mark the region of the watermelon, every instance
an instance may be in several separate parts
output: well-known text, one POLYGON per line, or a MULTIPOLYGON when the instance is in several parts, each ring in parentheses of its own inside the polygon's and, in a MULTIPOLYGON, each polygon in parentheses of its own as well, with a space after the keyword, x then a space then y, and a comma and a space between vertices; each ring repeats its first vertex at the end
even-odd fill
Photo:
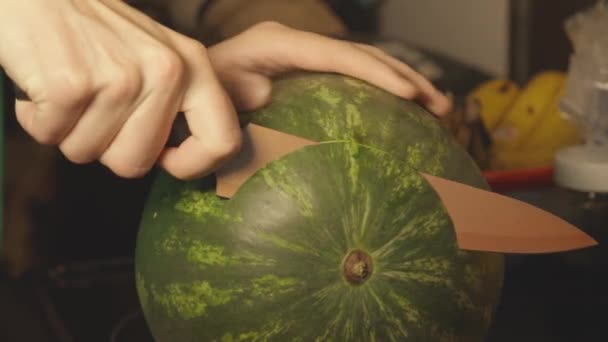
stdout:
POLYGON ((245 121, 319 142, 278 158, 261 168, 229 199, 216 197, 214 176, 181 182, 160 170, 154 181, 143 214, 136 247, 136 283, 141 306, 153 336, 159 341, 484 341, 499 301, 503 278, 503 255, 458 249, 454 228, 442 202, 419 172, 425 172, 487 190, 488 186, 472 159, 434 117, 414 102, 403 100, 363 81, 332 73, 307 73, 291 74, 275 81, 271 102, 260 110, 242 114, 245 121))

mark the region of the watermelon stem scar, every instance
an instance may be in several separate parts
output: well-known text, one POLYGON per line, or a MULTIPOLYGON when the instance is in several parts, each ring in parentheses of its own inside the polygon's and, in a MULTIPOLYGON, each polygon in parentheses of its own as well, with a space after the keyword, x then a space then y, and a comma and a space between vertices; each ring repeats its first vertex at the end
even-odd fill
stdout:
POLYGON ((371 276, 373 269, 373 264, 370 255, 363 251, 359 250, 353 250, 348 254, 344 260, 343 266, 343 270, 344 276, 348 282, 354 285, 359 285, 363 283, 371 276))

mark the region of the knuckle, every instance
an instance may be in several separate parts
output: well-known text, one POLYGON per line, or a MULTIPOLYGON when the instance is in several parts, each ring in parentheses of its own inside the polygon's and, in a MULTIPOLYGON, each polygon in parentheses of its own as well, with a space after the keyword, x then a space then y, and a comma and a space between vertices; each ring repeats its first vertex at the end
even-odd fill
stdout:
MULTIPOLYGON (((22 127, 33 140, 42 145, 58 145, 64 137, 64 133, 66 130, 65 122, 54 120, 48 117, 53 114, 41 113, 39 112, 35 114, 33 119, 25 119, 28 121, 19 121, 22 127)), ((63 113, 58 114, 62 115, 63 113)))
POLYGON ((64 106, 72 106, 79 105, 88 100, 94 93, 94 86, 90 75, 85 71, 81 71, 77 69, 69 69, 69 70, 55 73, 51 78, 50 84, 48 88, 48 101, 64 106))
POLYGON ((188 38, 184 44, 183 50, 186 55, 198 59, 207 55, 208 51, 208 48, 201 42, 195 39, 192 39, 188 38))
POLYGON ((135 67, 124 67, 117 71, 111 79, 111 83, 108 89, 112 96, 116 98, 132 98, 137 96, 140 92, 142 88, 143 82, 142 77, 139 73, 135 67))
POLYGON ((29 133, 36 142, 42 145, 57 145, 61 142, 62 136, 60 131, 56 129, 45 129, 43 130, 38 130, 30 131, 29 133))
POLYGON ((156 54, 155 59, 153 63, 153 69, 157 76, 159 82, 166 83, 175 84, 180 82, 184 75, 185 69, 184 63, 178 54, 174 52, 169 50, 165 50, 160 52, 156 54))

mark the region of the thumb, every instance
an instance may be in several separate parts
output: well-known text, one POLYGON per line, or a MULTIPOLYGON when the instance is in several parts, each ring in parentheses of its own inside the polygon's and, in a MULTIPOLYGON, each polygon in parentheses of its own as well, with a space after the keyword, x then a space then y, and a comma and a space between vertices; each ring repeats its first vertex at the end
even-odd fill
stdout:
POLYGON ((270 79, 262 74, 240 70, 232 70, 234 71, 219 72, 218 76, 223 86, 228 93, 237 109, 248 111, 257 109, 265 105, 270 101, 272 88, 272 83, 270 79))

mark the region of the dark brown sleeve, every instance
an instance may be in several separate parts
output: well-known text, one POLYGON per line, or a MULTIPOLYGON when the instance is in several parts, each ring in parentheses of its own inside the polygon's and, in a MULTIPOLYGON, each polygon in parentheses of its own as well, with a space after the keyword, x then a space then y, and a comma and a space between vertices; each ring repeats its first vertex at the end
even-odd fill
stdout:
POLYGON ((296 1, 274 0, 211 0, 198 22, 196 33, 197 38, 206 43, 212 44, 235 35, 258 23, 265 21, 276 21, 293 28, 333 36, 342 36, 346 34, 347 30, 340 17, 335 14, 330 6, 323 0, 300 0, 296 1))

